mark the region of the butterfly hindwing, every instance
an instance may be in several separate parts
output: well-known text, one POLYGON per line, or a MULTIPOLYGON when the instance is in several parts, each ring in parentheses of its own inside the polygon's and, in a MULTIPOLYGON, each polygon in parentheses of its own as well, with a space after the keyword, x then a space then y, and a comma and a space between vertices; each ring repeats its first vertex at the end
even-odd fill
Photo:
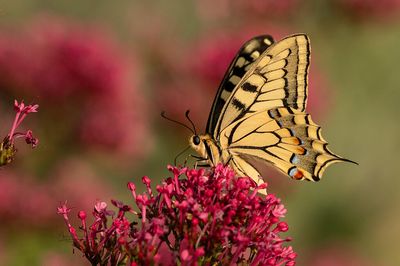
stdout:
POLYGON ((214 100, 210 114, 208 119, 206 132, 211 134, 213 132, 219 116, 222 109, 230 95, 233 91, 236 86, 241 80, 246 73, 251 67, 252 63, 257 60, 260 55, 271 45, 272 45, 274 41, 272 37, 268 35, 263 35, 254 38, 248 41, 242 46, 237 54, 231 63, 218 89, 217 94, 214 100))
MULTIPOLYGON (((246 176, 251 177, 251 179, 255 181, 258 185, 259 185, 265 182, 264 181, 260 175, 257 169, 249 162, 248 158, 242 158, 241 156, 237 155, 233 156, 230 164, 234 171, 240 176, 246 176)), ((263 193, 263 191, 260 192, 263 193)))
POLYGON ((306 106, 307 92, 307 80, 310 57, 310 48, 308 36, 300 34, 288 37, 270 46, 252 65, 252 66, 242 79, 236 86, 222 109, 214 131, 214 136, 218 138, 219 133, 230 124, 246 116, 259 111, 272 109, 279 107, 289 107, 304 111, 306 106))
MULTIPOLYGON (((312 121, 310 115, 293 108, 282 107, 265 111, 261 111, 245 117, 230 125, 221 133, 221 146, 226 146, 229 152, 232 156, 232 167, 240 168, 244 156, 250 156, 263 160, 272 164, 286 174, 294 179, 317 181, 320 179, 327 166, 333 163, 346 160, 336 155, 329 151, 326 141, 321 137, 321 128, 312 121)), ((258 180, 259 176, 251 176, 254 180, 258 180)))

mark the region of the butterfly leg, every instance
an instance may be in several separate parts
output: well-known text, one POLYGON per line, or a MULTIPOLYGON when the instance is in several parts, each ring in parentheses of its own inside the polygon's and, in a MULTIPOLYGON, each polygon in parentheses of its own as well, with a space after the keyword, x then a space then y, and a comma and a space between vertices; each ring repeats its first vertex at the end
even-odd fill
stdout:
POLYGON ((188 161, 190 157, 193 158, 194 158, 197 160, 195 161, 204 160, 206 159, 195 155, 189 154, 189 155, 185 157, 184 164, 182 165, 186 166, 188 161))
POLYGON ((200 160, 207 160, 207 158, 204 158, 200 156, 196 156, 196 155, 191 154, 187 156, 190 157, 200 160))
POLYGON ((194 167, 196 170, 197 166, 203 167, 207 167, 211 166, 207 163, 208 159, 200 156, 196 156, 196 155, 191 154, 187 156, 185 160, 185 166, 186 164, 186 163, 189 157, 191 157, 195 159, 195 165, 194 167))
POLYGON ((201 159, 202 160, 197 160, 195 164, 195 169, 197 169, 197 166, 202 167, 210 167, 210 165, 211 164, 207 163, 207 160, 201 159))
POLYGON ((206 163, 200 164, 202 163, 196 162, 196 165, 200 167, 210 167, 210 164, 206 163))

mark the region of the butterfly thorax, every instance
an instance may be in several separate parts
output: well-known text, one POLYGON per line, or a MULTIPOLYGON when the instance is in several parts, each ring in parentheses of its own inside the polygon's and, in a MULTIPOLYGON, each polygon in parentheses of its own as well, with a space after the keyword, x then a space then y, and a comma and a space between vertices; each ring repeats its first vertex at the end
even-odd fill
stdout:
POLYGON ((189 142, 191 146, 200 156, 200 157, 210 165, 213 166, 220 162, 224 163, 223 157, 224 158, 222 151, 220 147, 216 141, 208 134, 204 134, 206 135, 194 135, 190 137, 189 142))

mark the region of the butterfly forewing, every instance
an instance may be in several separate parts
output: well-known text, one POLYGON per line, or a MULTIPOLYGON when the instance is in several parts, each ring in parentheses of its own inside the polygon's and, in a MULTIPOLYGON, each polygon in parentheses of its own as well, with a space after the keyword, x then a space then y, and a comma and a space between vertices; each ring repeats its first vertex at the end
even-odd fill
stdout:
POLYGON ((310 59, 310 49, 308 37, 306 35, 300 34, 288 37, 270 46, 252 65, 230 95, 222 109, 214 131, 214 135, 217 139, 220 132, 232 123, 246 116, 259 111, 272 109, 279 107, 289 107, 304 111, 306 106, 307 92, 307 78, 310 59))
POLYGON ((210 134, 214 133, 214 129, 221 111, 227 100, 237 85, 251 67, 252 63, 257 60, 260 55, 274 42, 272 37, 268 35, 263 35, 254 38, 246 42, 241 48, 231 63, 219 87, 208 119, 206 132, 210 134))

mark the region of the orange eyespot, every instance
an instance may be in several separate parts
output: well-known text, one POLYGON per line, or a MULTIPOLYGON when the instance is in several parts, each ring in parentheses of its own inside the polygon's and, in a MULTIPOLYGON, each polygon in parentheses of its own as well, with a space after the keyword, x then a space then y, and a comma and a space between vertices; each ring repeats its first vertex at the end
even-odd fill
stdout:
POLYGON ((302 179, 304 176, 303 172, 297 168, 296 167, 292 167, 289 171, 289 176, 290 176, 295 179, 298 180, 302 179))
POLYGON ((304 174, 299 170, 297 170, 297 171, 294 175, 293 177, 296 179, 298 179, 298 180, 303 178, 304 176, 304 174))

